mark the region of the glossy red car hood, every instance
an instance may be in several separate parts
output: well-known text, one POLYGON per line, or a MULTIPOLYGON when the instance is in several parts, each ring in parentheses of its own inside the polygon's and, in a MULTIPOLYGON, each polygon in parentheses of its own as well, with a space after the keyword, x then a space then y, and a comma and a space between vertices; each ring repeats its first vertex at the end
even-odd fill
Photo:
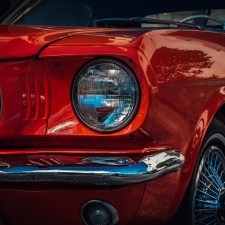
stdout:
MULTIPOLYGON (((87 28, 79 29, 48 27, 19 26, 0 26, 0 59, 8 59, 25 57, 29 57, 37 55, 44 47, 55 41, 60 40, 66 37, 74 36, 80 34, 93 33, 112 32, 112 29, 97 29, 95 28, 91 29, 87 28)), ((139 32, 135 33, 135 34, 127 31, 126 37, 130 33, 131 37, 130 37, 132 41, 142 34, 139 32)), ((140 32, 144 33, 144 31, 140 32)), ((126 33, 126 31, 123 32, 126 33)))

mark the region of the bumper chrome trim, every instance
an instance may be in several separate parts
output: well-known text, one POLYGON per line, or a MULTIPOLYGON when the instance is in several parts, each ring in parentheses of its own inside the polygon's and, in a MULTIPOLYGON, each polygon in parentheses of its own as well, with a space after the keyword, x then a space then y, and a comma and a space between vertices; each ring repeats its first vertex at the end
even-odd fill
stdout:
POLYGON ((81 159, 81 162, 86 163, 96 164, 103 165, 120 166, 125 166, 132 165, 134 162, 131 160, 127 158, 117 157, 89 157, 81 159))
POLYGON ((82 165, 70 166, 52 166, 46 167, 24 166, 17 166, 6 168, 0 168, 0 183, 38 183, 42 182, 59 183, 68 183, 80 185, 109 186, 127 185, 149 181, 169 173, 177 171, 181 168, 185 160, 184 156, 178 151, 173 149, 171 149, 152 155, 146 156, 136 164, 128 165, 98 165, 86 166, 82 165))

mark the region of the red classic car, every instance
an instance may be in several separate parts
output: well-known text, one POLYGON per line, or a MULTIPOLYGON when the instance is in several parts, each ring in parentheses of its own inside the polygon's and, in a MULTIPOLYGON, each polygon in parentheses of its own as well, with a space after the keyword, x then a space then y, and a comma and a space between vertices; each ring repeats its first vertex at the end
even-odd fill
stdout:
POLYGON ((175 218, 192 225, 225 225, 225 13, 225 6, 223 2, 192 1, 179 5, 174 1, 148 1, 58 0, 11 1, 12 7, 1 17, 0 36, 0 104, 1 108, 0 133, 0 207, 1 225, 68 225, 161 224, 167 221, 175 214, 175 218))

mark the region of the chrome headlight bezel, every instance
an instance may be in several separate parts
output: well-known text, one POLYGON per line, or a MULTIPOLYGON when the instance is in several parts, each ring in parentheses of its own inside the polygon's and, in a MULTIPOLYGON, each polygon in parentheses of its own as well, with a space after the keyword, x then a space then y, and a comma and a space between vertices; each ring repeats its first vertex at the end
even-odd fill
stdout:
POLYGON ((104 59, 96 59, 88 63, 80 69, 80 70, 75 77, 72 86, 71 90, 71 94, 72 104, 74 111, 80 120, 89 128, 95 131, 103 133, 109 133, 116 132, 120 130, 125 128, 134 118, 135 117, 139 107, 140 99, 140 90, 138 80, 136 77, 135 73, 124 63, 119 61, 119 60, 103 58, 104 59), (107 64, 107 63, 116 65, 117 66, 126 72, 133 84, 135 91, 135 98, 131 113, 127 116, 128 117, 122 121, 118 126, 109 128, 107 129, 101 129, 96 126, 93 126, 93 124, 88 123, 79 111, 79 107, 77 105, 77 99, 76 101, 77 96, 77 92, 78 84, 85 71, 89 68, 100 64, 107 64))

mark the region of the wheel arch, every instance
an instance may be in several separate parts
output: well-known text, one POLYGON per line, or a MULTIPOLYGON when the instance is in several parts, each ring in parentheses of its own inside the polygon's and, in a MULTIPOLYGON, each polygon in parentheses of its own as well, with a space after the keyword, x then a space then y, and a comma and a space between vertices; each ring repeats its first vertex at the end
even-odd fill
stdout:
MULTIPOLYGON (((210 143, 206 141, 208 137, 208 132, 210 129, 210 127, 214 122, 216 118, 217 122, 221 122, 225 125, 225 87, 218 90, 209 100, 205 106, 204 111, 201 113, 192 136, 190 143, 185 153, 184 152, 185 158, 185 163, 180 172, 180 183, 177 189, 177 195, 176 202, 179 207, 177 208, 173 208, 174 212, 176 211, 175 215, 170 220, 169 224, 173 224, 178 221, 183 223, 183 215, 187 213, 187 207, 189 199, 187 197, 190 189, 192 177, 195 171, 197 165, 203 153, 202 149, 207 146, 203 143, 210 143)), ((185 221, 187 225, 189 221, 185 221)), ((191 216, 188 213, 187 216, 191 216)))
MULTIPOLYGON (((204 116, 205 126, 201 128, 203 128, 202 135, 199 139, 198 148, 195 153, 196 157, 193 161, 194 163, 189 181, 187 187, 184 194, 185 194, 180 208, 179 209, 184 211, 185 204, 187 208, 186 214, 188 219, 186 222, 188 224, 192 223, 190 218, 192 218, 191 211, 191 207, 194 203, 189 199, 193 192, 193 186, 195 181, 195 177, 201 161, 204 156, 206 151, 210 146, 219 147, 225 155, 224 146, 225 148, 225 95, 224 88, 219 90, 207 104, 203 114, 201 116, 199 122, 202 121, 204 116), (208 116, 206 118, 206 110, 208 116)), ((198 126, 195 128, 199 128, 198 126)))
MULTIPOLYGON (((197 160, 200 151, 208 130, 211 124, 213 119, 215 118, 222 122, 225 126, 225 87, 222 87, 208 100, 205 106, 203 111, 200 115, 197 123, 190 142, 188 147, 185 153, 186 163, 184 164, 186 164, 190 161, 192 161, 192 167, 191 165, 192 170, 191 174, 192 174, 194 166, 197 160)), ((186 169, 184 165, 183 170, 186 169)), ((190 164, 189 167, 190 169, 190 164)))

